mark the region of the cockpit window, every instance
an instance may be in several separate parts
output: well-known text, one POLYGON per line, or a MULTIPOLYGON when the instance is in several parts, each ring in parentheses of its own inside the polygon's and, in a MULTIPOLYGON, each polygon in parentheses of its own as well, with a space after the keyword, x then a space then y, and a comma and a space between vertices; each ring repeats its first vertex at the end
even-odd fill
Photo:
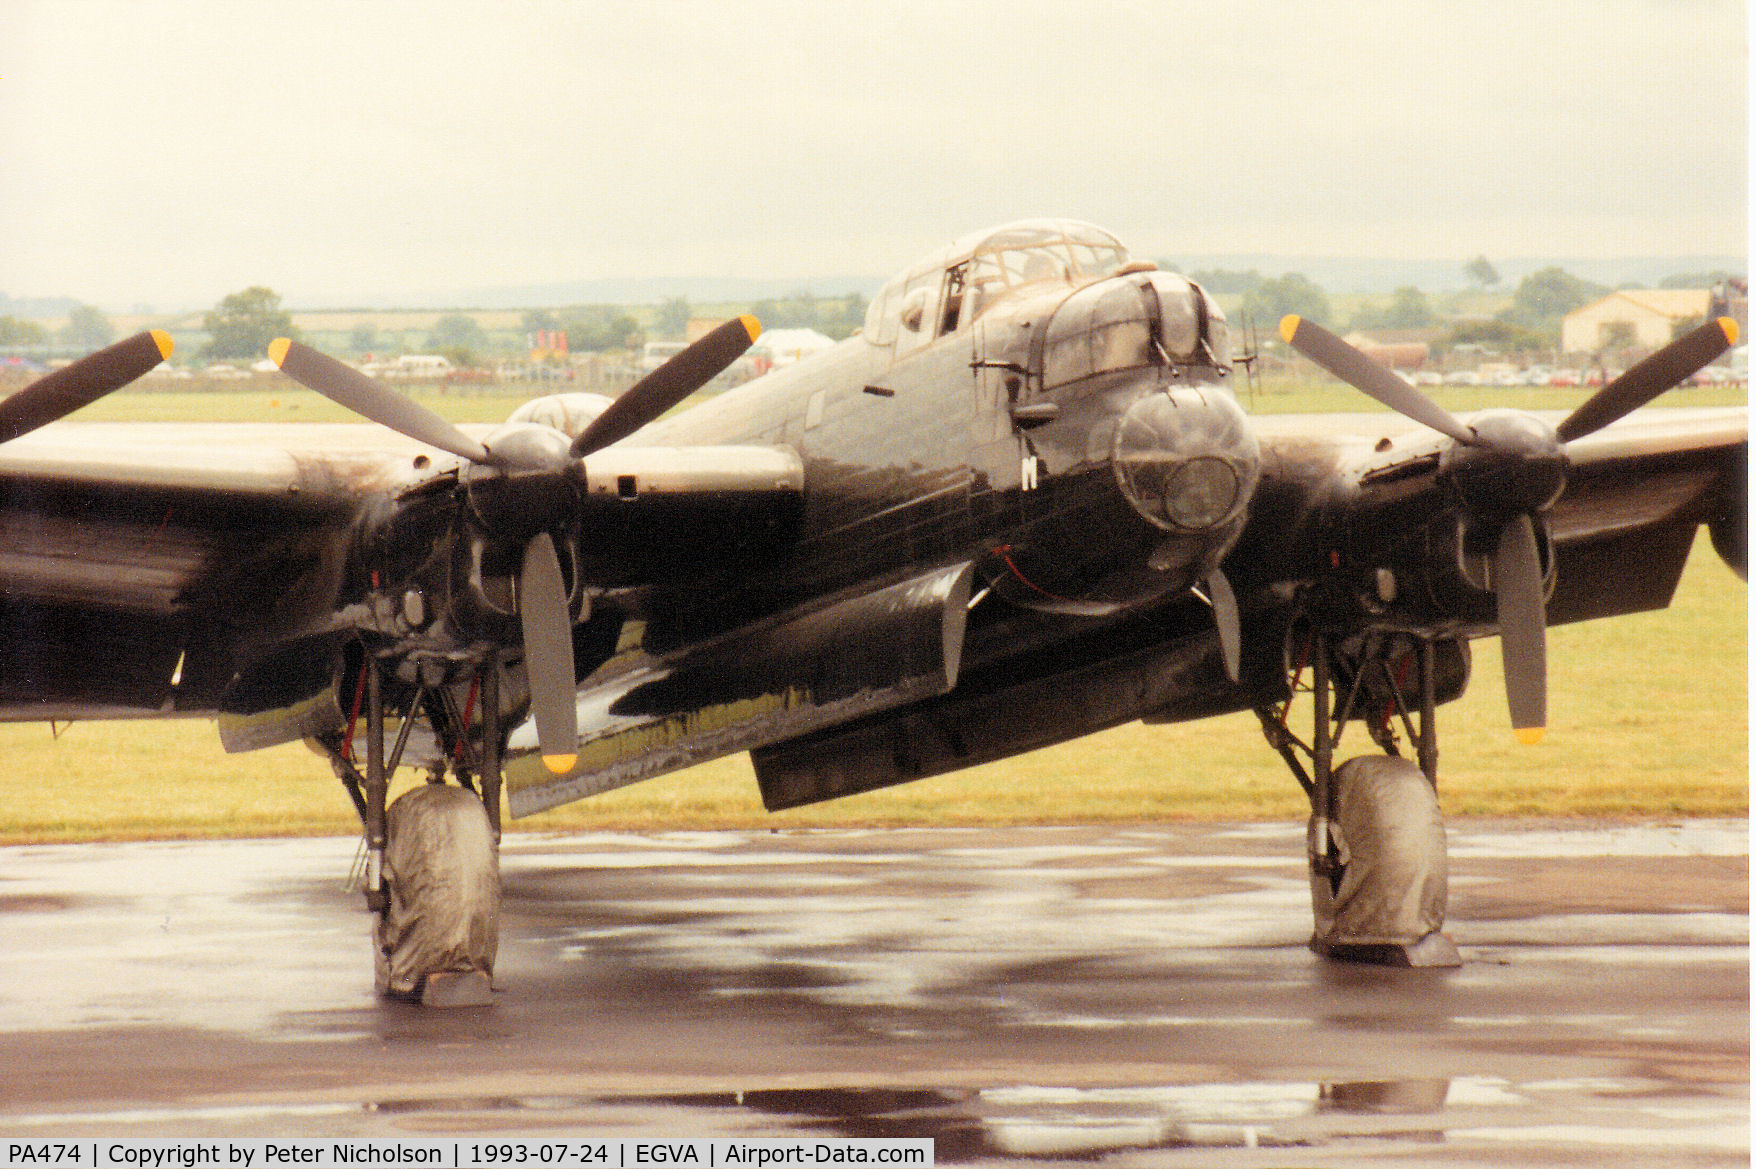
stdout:
POLYGON ((1077 286, 1114 273, 1130 262, 1127 252, 1116 238, 1088 224, 1057 220, 1034 220, 1016 223, 961 242, 950 251, 892 280, 871 304, 863 332, 875 345, 893 345, 901 338, 916 337, 916 343, 955 331, 977 317, 994 301, 1018 289, 1051 284, 1077 286), (925 315, 926 329, 910 329, 901 322, 902 313, 913 310, 908 295, 928 284, 939 295, 925 315))
POLYGON ((996 232, 981 243, 972 257, 968 283, 973 286, 998 284, 1009 289, 1047 281, 1079 283, 1112 273, 1127 262, 1127 254, 1117 241, 1096 229, 1014 228, 996 232))
POLYGON ((948 333, 979 315, 989 304, 1012 290, 1047 284, 1076 286, 1113 273, 1129 261, 1125 250, 1112 236, 1084 225, 1055 223, 1051 225, 1021 225, 1002 229, 987 236, 974 249, 968 260, 950 269, 953 287, 946 301, 940 333, 948 333))
POLYGON ((1099 276, 1111 274, 1127 264, 1129 259, 1125 250, 1117 244, 1083 243, 1070 241, 1069 249, 1074 259, 1075 272, 1088 276, 1099 276))

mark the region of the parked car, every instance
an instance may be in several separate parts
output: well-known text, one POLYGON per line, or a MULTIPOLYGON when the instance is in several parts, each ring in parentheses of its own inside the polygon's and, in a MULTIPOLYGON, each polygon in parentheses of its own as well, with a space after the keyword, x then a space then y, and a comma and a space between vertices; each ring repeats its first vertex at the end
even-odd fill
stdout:
POLYGON ((640 365, 641 374, 651 374, 672 357, 683 351, 688 345, 683 341, 648 341, 643 347, 640 365))

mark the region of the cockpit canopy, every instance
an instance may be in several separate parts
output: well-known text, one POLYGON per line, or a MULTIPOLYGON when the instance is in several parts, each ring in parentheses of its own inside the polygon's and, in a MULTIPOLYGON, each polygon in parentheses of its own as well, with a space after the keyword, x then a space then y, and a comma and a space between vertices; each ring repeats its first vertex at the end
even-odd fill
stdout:
POLYGON ((957 330, 1003 295, 1034 285, 1074 287, 1116 272, 1130 262, 1127 251, 1114 236, 1087 223, 1045 219, 1020 221, 965 238, 907 270, 887 284, 869 306, 863 334, 876 345, 891 345, 903 334, 925 340, 957 330))
POLYGON ((973 249, 965 280, 969 288, 995 283, 1011 288, 1048 280, 1077 284, 1113 272, 1128 262, 1127 253, 1118 240, 1097 228, 1074 222, 1024 223, 1004 227, 990 233, 973 249))

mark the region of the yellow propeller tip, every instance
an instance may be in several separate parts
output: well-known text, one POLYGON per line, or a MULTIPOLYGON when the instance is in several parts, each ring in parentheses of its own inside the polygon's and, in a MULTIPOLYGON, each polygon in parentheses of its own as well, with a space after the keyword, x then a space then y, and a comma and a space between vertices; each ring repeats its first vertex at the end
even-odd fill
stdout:
POLYGON ((1518 740, 1522 745, 1529 746, 1537 745, 1544 738, 1546 727, 1527 727, 1525 728, 1515 728, 1515 734, 1518 740))
POLYGON ((1735 346, 1738 342, 1740 333, 1737 324, 1731 317, 1719 317, 1716 322, 1726 337, 1728 346, 1735 346))
POLYGON ((753 315, 745 314, 739 318, 752 342, 759 338, 762 332, 762 326, 757 318, 753 315))
POLYGON ((272 341, 267 348, 268 355, 278 368, 283 366, 291 344, 291 338, 281 337, 272 341))
POLYGON ((577 762, 578 757, 575 753, 565 755, 546 755, 542 756, 545 767, 554 775, 564 775, 572 771, 577 762))
POLYGON ((1282 318, 1279 327, 1279 333, 1285 343, 1291 344, 1301 322, 1301 318, 1295 314, 1288 314, 1282 318))
POLYGON ((161 360, 168 359, 171 355, 175 346, 174 340, 169 333, 162 330, 154 329, 149 332, 161 355, 161 360))

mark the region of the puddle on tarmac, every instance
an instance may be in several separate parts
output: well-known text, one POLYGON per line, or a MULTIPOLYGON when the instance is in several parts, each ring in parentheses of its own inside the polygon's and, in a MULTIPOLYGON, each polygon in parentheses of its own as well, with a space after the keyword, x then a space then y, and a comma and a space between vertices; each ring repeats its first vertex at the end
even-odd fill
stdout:
POLYGON ((1630 1106, 1631 1094, 1651 1085, 1610 1081, 1516 1085, 1493 1076, 1326 1083, 1227 1083, 1092 1088, 1031 1086, 961 1089, 892 1087, 763 1090, 652 1095, 388 1101, 369 1106, 382 1116, 470 1123, 563 1130, 584 1125, 601 1130, 633 1124, 659 1126, 660 1130, 767 1136, 808 1135, 855 1138, 931 1137, 937 1163, 1006 1160, 1097 1160, 1131 1151, 1209 1148, 1336 1148, 1365 1141, 1373 1146, 1495 1145, 1510 1141, 1527 1146, 1561 1145, 1749 1153, 1748 1111, 1742 1099, 1698 1100, 1685 1118, 1673 1099, 1646 1110, 1630 1106))
POLYGON ((11 1118, 13 1125, 67 1133, 79 1128, 187 1131, 195 1125, 214 1135, 279 1135, 416 1135, 476 1133, 546 1135, 585 1132, 631 1138, 702 1134, 753 1137, 932 1138, 938 1163, 1008 1160, 1096 1160, 1141 1150, 1284 1148, 1494 1147, 1510 1141, 1523 1147, 1569 1146, 1748 1154, 1748 1112, 1742 1100, 1702 1098, 1687 1107, 1661 1095, 1648 1110, 1632 1105, 1646 1085, 1629 1079, 1515 1084, 1491 1076, 1362 1082, 1294 1083, 1255 1082, 1109 1087, 1016 1086, 984 1088, 871 1087, 613 1095, 498 1095, 389 1099, 367 1103, 170 1109, 11 1118))

